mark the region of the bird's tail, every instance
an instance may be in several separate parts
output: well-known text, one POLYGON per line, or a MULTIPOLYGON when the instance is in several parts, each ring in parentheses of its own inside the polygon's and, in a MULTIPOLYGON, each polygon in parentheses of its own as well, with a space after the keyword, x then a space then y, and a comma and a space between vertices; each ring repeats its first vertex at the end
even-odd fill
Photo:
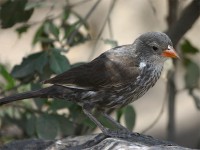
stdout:
POLYGON ((66 94, 70 92, 70 89, 68 89, 62 86, 56 85, 55 85, 45 88, 33 91, 26 92, 17 94, 0 99, 0 105, 1 105, 13 102, 14 101, 15 101, 31 98, 55 98, 55 97, 59 98, 59 96, 64 94, 65 92, 66 94))

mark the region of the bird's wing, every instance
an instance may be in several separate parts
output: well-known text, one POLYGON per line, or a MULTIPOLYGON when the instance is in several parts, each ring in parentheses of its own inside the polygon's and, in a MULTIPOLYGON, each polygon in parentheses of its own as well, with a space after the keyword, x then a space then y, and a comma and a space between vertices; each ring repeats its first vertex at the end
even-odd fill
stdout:
POLYGON ((124 84, 128 82, 136 80, 136 79, 140 72, 140 70, 136 62, 136 60, 133 56, 127 55, 121 55, 117 52, 120 47, 118 47, 104 53, 92 61, 88 63, 71 69, 65 72, 50 79, 44 81, 43 83, 47 83, 54 84, 73 86, 77 88, 89 88, 96 89, 108 87, 117 86, 124 84))

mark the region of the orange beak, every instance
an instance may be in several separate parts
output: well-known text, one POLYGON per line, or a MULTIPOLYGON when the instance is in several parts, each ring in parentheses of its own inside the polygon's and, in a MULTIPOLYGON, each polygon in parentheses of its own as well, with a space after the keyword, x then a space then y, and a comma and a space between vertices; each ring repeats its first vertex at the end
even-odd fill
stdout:
POLYGON ((166 57, 175 58, 179 58, 180 60, 180 57, 178 55, 175 51, 173 47, 169 45, 168 44, 168 49, 163 51, 162 56, 166 57))

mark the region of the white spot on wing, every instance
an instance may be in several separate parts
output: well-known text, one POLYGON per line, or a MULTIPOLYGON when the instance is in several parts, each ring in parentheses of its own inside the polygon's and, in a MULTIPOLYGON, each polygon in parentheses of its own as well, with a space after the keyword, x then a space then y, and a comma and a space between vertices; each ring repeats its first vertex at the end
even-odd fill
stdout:
POLYGON ((62 86, 74 89, 81 89, 86 90, 90 88, 86 87, 83 87, 76 85, 62 85, 62 86))
POLYGON ((143 69, 146 65, 146 63, 144 62, 140 62, 139 67, 141 69, 143 69))

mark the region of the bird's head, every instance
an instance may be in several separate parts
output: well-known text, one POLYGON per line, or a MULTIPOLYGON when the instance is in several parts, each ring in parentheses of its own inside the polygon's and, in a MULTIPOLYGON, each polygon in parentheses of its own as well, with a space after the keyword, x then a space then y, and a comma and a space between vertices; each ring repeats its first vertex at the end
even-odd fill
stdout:
POLYGON ((138 37, 134 43, 134 44, 136 47, 136 55, 140 56, 137 58, 140 58, 150 62, 162 63, 169 58, 179 58, 178 54, 175 51, 173 47, 173 45, 170 39, 165 33, 157 32, 147 32, 138 37))

